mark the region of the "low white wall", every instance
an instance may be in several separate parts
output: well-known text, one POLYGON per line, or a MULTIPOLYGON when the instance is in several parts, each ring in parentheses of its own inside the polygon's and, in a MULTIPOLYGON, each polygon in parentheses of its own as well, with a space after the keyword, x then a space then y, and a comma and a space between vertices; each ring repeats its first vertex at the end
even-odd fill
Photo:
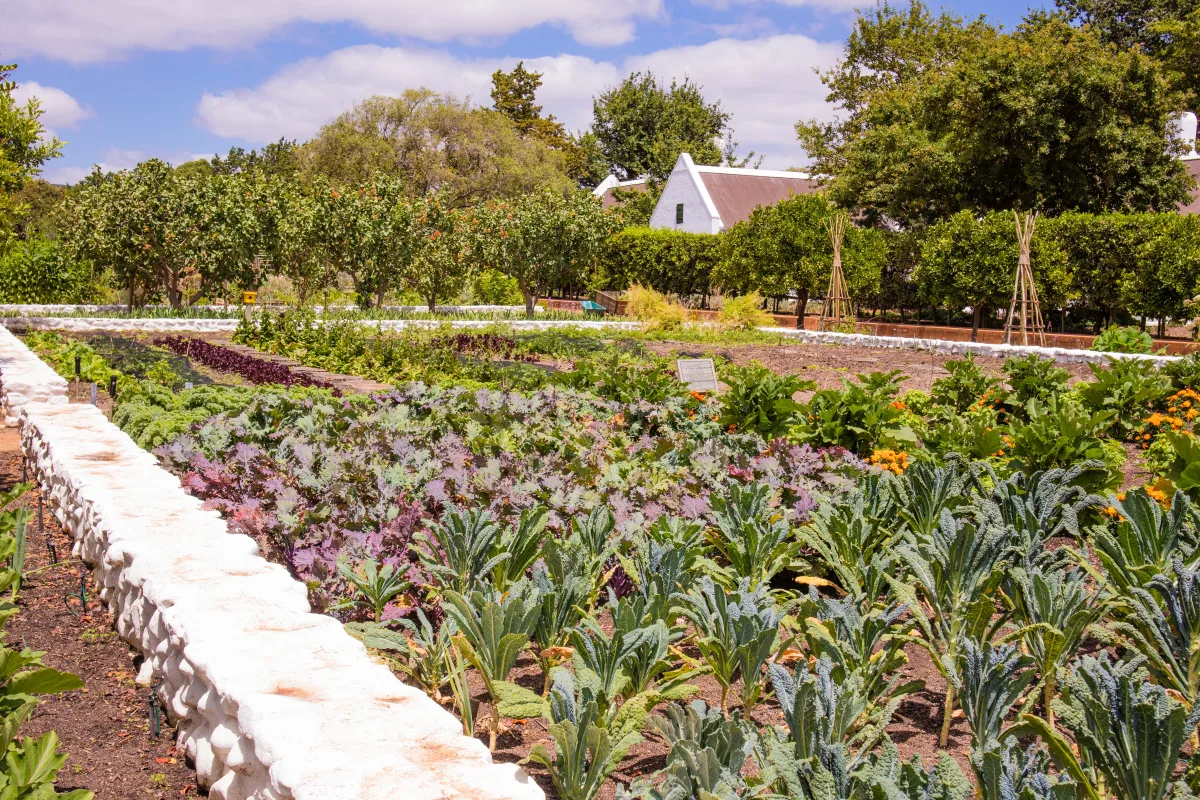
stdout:
POLYGON ((6 331, 0 329, 0 403, 0 413, 6 427, 16 427, 22 407, 34 402, 61 405, 68 403, 68 383, 19 340, 6 331))
POLYGON ((964 342, 935 339, 923 339, 812 331, 789 328, 768 327, 759 330, 808 343, 920 350, 960 356, 969 353, 977 355, 1004 358, 1032 354, 1062 362, 1079 362, 1106 363, 1112 360, 1147 360, 1159 366, 1179 359, 1181 357, 1112 353, 1073 349, 964 342))
MULTIPOLYGON (((168 712, 179 724, 179 746, 195 761, 199 782, 218 800, 543 800, 541 789, 517 766, 493 764, 484 744, 462 735, 460 722, 422 692, 401 682, 328 616, 310 613, 305 587, 279 566, 262 559, 252 538, 229 532, 221 517, 184 492, 177 480, 90 405, 28 402, 19 408, 22 448, 59 521, 76 542, 75 553, 92 565, 100 594, 116 616, 117 633, 145 657, 138 683, 154 687, 168 712)), ((8 384, 27 378, 16 374, 30 367, 13 335, 0 329, 0 381, 8 384)))
MULTIPOLYGON (((105 314, 114 313, 121 314, 127 311, 128 307, 124 305, 42 304, 0 304, 0 314, 16 314, 24 316, 36 316, 60 314, 87 313, 105 314)), ((524 313, 524 306, 496 305, 441 305, 436 307, 439 313, 524 313)), ((428 310, 428 306, 385 306, 386 309, 410 313, 422 313, 428 310)), ((208 305, 190 307, 194 309, 218 311, 243 310, 238 306, 217 306, 208 305)), ((358 310, 356 306, 328 306, 331 311, 353 311, 358 310)), ((318 313, 324 312, 326 306, 317 305, 312 308, 318 313)), ((274 305, 252 306, 256 309, 274 309, 274 305)), ((535 308, 535 313, 543 313, 546 309, 538 304, 535 308)), ((155 306, 166 310, 167 306, 155 306)))

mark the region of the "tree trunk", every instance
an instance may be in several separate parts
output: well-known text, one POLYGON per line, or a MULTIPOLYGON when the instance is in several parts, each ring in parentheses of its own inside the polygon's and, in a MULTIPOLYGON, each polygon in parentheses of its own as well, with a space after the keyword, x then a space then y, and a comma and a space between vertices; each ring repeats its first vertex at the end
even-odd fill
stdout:
POLYGON ((796 309, 797 323, 797 330, 804 330, 804 322, 809 294, 807 289, 797 291, 798 296, 796 309))
POLYGON ((129 279, 128 292, 128 311, 130 315, 132 315, 134 304, 135 282, 134 274, 131 272, 129 279))
POLYGON ((1146 314, 1140 315, 1139 328, 1141 332, 1145 332, 1146 328, 1146 314))
POLYGON ((431 293, 427 299, 428 310, 430 314, 436 313, 436 291, 431 293))
POLYGON ((1165 324, 1166 320, 1165 315, 1160 315, 1158 321, 1157 332, 1158 338, 1165 338, 1165 324))
POLYGON ((537 297, 531 290, 523 288, 521 290, 524 298, 526 315, 527 319, 533 319, 535 316, 535 309, 537 297))
POLYGON ((977 334, 980 322, 981 310, 980 306, 977 303, 973 308, 971 335, 971 342, 977 342, 977 334))

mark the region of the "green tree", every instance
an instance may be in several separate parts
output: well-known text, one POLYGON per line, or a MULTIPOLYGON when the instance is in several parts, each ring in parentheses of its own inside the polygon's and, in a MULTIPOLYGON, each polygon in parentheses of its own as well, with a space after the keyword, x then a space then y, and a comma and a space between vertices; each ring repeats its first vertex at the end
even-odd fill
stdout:
POLYGON ((46 161, 60 156, 63 143, 54 136, 48 142, 42 138, 46 130, 40 121, 43 112, 37 98, 31 98, 23 105, 19 105, 13 96, 17 83, 8 78, 16 68, 15 64, 0 65, 0 249, 13 238, 15 227, 27 212, 28 205, 19 194, 30 179, 37 177, 46 161))
POLYGON ((465 207, 481 201, 517 195, 545 187, 564 188, 570 183, 562 171, 563 156, 540 141, 522 138, 511 119, 494 110, 471 108, 468 102, 422 89, 405 91, 400 97, 373 96, 336 118, 299 149, 302 169, 307 176, 324 175, 336 186, 360 186, 379 172, 400 179, 409 197, 418 198, 437 191, 442 201, 455 207, 465 207))
POLYGON ((0 258, 0 303, 75 303, 92 301, 95 289, 89 265, 71 259, 55 241, 39 237, 34 237, 13 244, 0 258))
POLYGON ((611 171, 623 180, 647 176, 662 181, 669 175, 681 152, 689 152, 696 164, 720 164, 726 156, 720 143, 730 131, 730 115, 719 102, 708 103, 702 93, 702 88, 688 79, 665 86, 652 72, 632 74, 616 87, 608 88, 593 100, 593 132, 611 171))
POLYGON ((406 286, 422 297, 431 312, 435 310, 437 303, 456 297, 466 284, 477 264, 479 227, 474 209, 459 209, 450 204, 443 196, 432 194, 408 204, 399 204, 393 212, 400 216, 401 227, 407 222, 411 246, 411 265, 405 274, 406 286))
POLYGON ((52 184, 40 178, 26 180, 24 187, 15 195, 17 203, 24 208, 17 220, 15 231, 17 236, 22 239, 41 237, 53 238, 57 230, 57 210, 68 192, 64 187, 52 184))
POLYGON ((831 90, 828 99, 845 113, 837 124, 801 123, 796 132, 814 160, 814 171, 836 176, 829 187, 835 202, 913 225, 927 224, 962 210, 1040 209, 1046 212, 1171 209, 1188 198, 1190 179, 1165 137, 1168 119, 1178 108, 1179 96, 1171 90, 1163 67, 1139 51, 1123 51, 1102 41, 1095 30, 1072 28, 1063 17, 1034 13, 1013 33, 1001 33, 979 20, 968 25, 946 14, 936 20, 917 2, 906 14, 884 5, 869 17, 861 17, 849 41, 847 59, 821 77, 831 90))
POLYGON ((604 241, 613 231, 615 221, 587 191, 576 191, 564 197, 561 193, 546 190, 506 202, 494 203, 480 211, 477 238, 480 260, 516 280, 525 300, 526 314, 532 317, 537 300, 553 286, 582 285, 595 264, 604 241))
POLYGON ((1169 47, 1171 37, 1168 26, 1186 18, 1200 7, 1196 0, 1056 0, 1056 6, 1073 22, 1091 27, 1098 32, 1104 42, 1112 44, 1123 50, 1139 46, 1154 56, 1169 47))
POLYGON ((1162 63, 1174 87, 1184 95, 1184 108, 1195 109, 1200 106, 1200 9, 1194 9, 1185 16, 1159 21, 1150 28, 1152 34, 1162 40, 1162 46, 1156 49, 1156 56, 1162 63))
MULTIPOLYGON (((971 212, 963 211, 929 228, 923 240, 914 278, 925 297, 954 308, 973 307, 972 340, 976 337, 983 309, 1007 306, 1012 294, 1019 252, 1012 212, 989 214, 979 221, 971 212)), ((1031 264, 1044 311, 1064 302, 1070 280, 1065 257, 1054 238, 1046 234, 1043 224, 1035 233, 1031 248, 1031 264)))
POLYGON ((323 234, 325 256, 334 269, 347 273, 354 281, 359 304, 381 306, 387 293, 400 287, 407 277, 413 248, 411 225, 411 205, 402 201, 402 186, 398 180, 385 174, 379 174, 364 185, 339 189, 328 187, 318 180, 315 196, 320 207, 317 213, 321 225, 316 229, 323 234))
MULTIPOLYGON (((809 297, 827 290, 832 268, 832 245, 824 224, 837 210, 823 193, 796 195, 774 206, 757 208, 746 221, 739 223, 722 235, 721 259, 713 280, 724 288, 739 293, 757 290, 768 297, 785 297, 794 292, 798 298, 798 325, 802 325, 803 312, 809 297)), ((881 268, 887 257, 887 247, 881 232, 874 229, 851 226, 847 229, 842 253, 843 267, 849 290, 854 297, 878 290, 881 268)))
POLYGON ((162 160, 150 159, 130 170, 91 180, 69 199, 67 210, 69 224, 62 234, 71 257, 91 260, 98 268, 111 270, 118 286, 126 290, 130 306, 164 295, 173 308, 196 303, 209 292, 223 289, 228 284, 255 288, 259 281, 254 255, 260 240, 260 217, 253 183, 243 176, 215 176, 207 180, 182 177, 162 160))
POLYGON ((627 228, 608 238, 604 245, 594 283, 597 289, 625 290, 636 283, 662 292, 682 295, 707 294, 716 253, 723 237, 666 229, 654 229, 639 226, 627 228))

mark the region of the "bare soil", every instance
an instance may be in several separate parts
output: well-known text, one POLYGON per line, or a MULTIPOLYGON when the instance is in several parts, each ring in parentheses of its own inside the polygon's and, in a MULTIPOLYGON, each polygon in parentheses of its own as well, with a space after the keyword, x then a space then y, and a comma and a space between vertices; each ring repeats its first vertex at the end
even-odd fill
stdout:
MULTIPOLYGON (((196 775, 174 747, 175 730, 163 719, 158 737, 150 734, 149 691, 133 684, 141 660, 115 635, 113 618, 96 597, 89 570, 71 555, 71 538, 62 532, 47 506, 38 522, 39 489, 20 497, 16 504, 31 509, 35 515, 30 527, 26 569, 36 573, 23 585, 19 602, 22 611, 7 624, 7 645, 45 651, 44 664, 77 674, 86 683, 83 690, 42 698, 30 721, 21 730, 22 735, 39 736, 51 729, 58 734, 61 750, 69 754, 56 786, 61 791, 78 788, 91 789, 99 800, 165 799, 197 796, 196 775), (53 543, 60 564, 38 572, 52 563, 46 542, 53 543), (82 577, 87 603, 81 603, 80 589, 82 577)), ((17 430, 0 427, 0 490, 6 490, 23 478, 17 430)))
MULTIPOLYGON (((819 389, 840 388, 842 379, 853 379, 856 374, 881 371, 902 370, 908 377, 901 386, 904 391, 915 389, 929 391, 935 379, 946 375, 944 363, 956 357, 924 351, 786 342, 779 345, 735 345, 714 347, 687 343, 665 341, 645 343, 648 349, 662 356, 703 356, 716 355, 740 365, 755 361, 780 374, 800 374, 817 383, 819 389)), ((1002 378, 1003 358, 976 355, 976 361, 984 372, 1002 378)), ((1073 382, 1092 377, 1086 364, 1062 363, 1061 367, 1068 370, 1073 382)))

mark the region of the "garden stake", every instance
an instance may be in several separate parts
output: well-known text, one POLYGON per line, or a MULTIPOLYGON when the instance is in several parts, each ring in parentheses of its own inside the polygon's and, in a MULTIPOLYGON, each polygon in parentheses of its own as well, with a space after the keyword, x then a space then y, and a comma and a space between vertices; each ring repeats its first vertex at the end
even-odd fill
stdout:
POLYGON ((57 564, 58 562, 57 554, 55 545, 48 538, 47 543, 47 547, 52 564, 57 564))
POLYGON ((77 383, 79 379, 81 374, 81 358, 78 354, 74 358, 74 367, 75 379, 77 383))
POLYGON ((90 401, 93 406, 98 406, 98 391, 97 384, 92 381, 90 391, 90 401))
POLYGON ((156 739, 160 737, 161 733, 161 704, 157 695, 157 689, 162 683, 161 677, 151 687, 148 697, 148 713, 150 733, 156 739))
POLYGON ((115 400, 116 398, 116 391, 117 381, 115 375, 110 375, 109 380, 108 392, 110 396, 110 399, 115 400))

